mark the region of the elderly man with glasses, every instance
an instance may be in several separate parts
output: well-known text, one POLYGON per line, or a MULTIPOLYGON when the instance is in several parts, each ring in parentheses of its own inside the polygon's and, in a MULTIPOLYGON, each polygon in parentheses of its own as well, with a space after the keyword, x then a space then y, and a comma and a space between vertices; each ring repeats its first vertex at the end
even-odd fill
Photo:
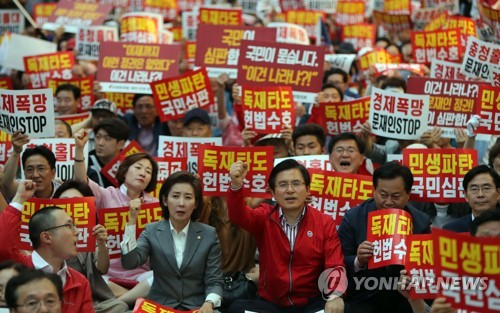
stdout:
POLYGON ((58 207, 46 207, 33 214, 29 222, 29 236, 34 250, 29 256, 18 250, 17 244, 19 240, 19 230, 21 226, 21 214, 24 202, 34 195, 36 188, 36 183, 30 180, 19 182, 17 192, 9 206, 0 215, 0 259, 7 260, 9 259, 48 273, 58 274, 63 283, 63 295, 62 312, 66 313, 83 312, 94 312, 92 304, 92 296, 89 282, 82 274, 67 266, 66 260, 73 258, 77 255, 77 243, 79 231, 74 225, 72 219, 65 211, 58 207))

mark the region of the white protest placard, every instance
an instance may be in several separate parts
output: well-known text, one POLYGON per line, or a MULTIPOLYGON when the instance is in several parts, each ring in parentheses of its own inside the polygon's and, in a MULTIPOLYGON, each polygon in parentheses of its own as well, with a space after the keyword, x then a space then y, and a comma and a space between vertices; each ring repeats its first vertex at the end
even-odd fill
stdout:
MULTIPOLYGON (((36 146, 44 146, 53 152, 56 158, 56 177, 64 181, 71 179, 73 179, 74 175, 75 141, 73 138, 47 138, 43 139, 31 139, 29 143, 25 145, 22 154, 28 148, 33 148, 36 146)), ((84 155, 87 156, 88 154, 88 144, 86 144, 84 148, 84 155)), ((24 172, 22 169, 21 174, 24 180, 24 172)))
POLYGON ((329 14, 332 14, 336 12, 336 11, 338 0, 303 0, 304 5, 307 10, 312 11, 323 11, 329 14))
POLYGON ((199 14, 198 10, 195 10, 191 11, 186 11, 182 13, 182 32, 184 39, 189 40, 196 40, 196 35, 198 24, 198 14, 199 14))
POLYGON ((0 36, 6 33, 23 33, 25 26, 25 19, 19 10, 0 10, 0 36))
POLYGON ((199 145, 204 144, 210 144, 220 146, 222 145, 222 138, 218 137, 200 138, 193 138, 169 136, 160 136, 158 146, 158 157, 188 158, 188 171, 194 174, 198 173, 198 165, 197 163, 198 159, 199 145))
POLYGON ((486 42, 472 36, 468 36, 467 48, 461 66, 461 73, 470 78, 481 78, 485 80, 490 80, 490 67, 500 65, 500 45, 486 42))
POLYGON ((24 57, 40 54, 48 54, 57 52, 57 45, 51 42, 27 36, 16 34, 11 34, 10 39, 5 42, 6 48, 3 60, 0 61, 2 66, 19 71, 25 71, 24 60, 23 62, 24 57))
POLYGON ((272 28, 276 28, 277 34, 276 38, 276 42, 285 43, 306 45, 310 45, 309 36, 307 30, 303 27, 295 24, 283 22, 272 22, 267 25, 267 27, 272 28))
POLYGON ((36 138, 53 137, 55 133, 54 118, 54 102, 52 89, 18 90, 8 90, 2 89, 0 92, 0 129, 12 134, 18 130, 32 138, 36 138))
POLYGON ((493 87, 500 87, 500 66, 492 66, 490 69, 490 81, 493 87))
POLYGON ((78 52, 76 56, 80 60, 92 60, 99 61, 99 47, 101 42, 112 41, 119 41, 118 30, 116 27, 108 26, 90 26, 86 28, 80 28, 77 33, 75 38, 76 38, 75 44, 76 46, 75 50, 78 52))
POLYGON ((434 58, 431 63, 430 74, 429 78, 435 78, 455 80, 470 80, 473 78, 469 78, 460 72, 461 64, 457 63, 440 60, 434 58))
POLYGON ((274 166, 275 166, 283 161, 288 159, 292 159, 303 165, 308 169, 317 169, 329 171, 334 171, 334 170, 329 160, 329 155, 324 154, 322 155, 310 155, 298 156, 282 158, 278 158, 274 160, 274 166))
POLYGON ((332 67, 334 67, 339 68, 343 70, 347 73, 349 74, 352 63, 356 57, 356 54, 326 54, 325 57, 325 61, 329 62, 332 67))
POLYGON ((383 90, 378 88, 372 88, 369 121, 371 124, 373 134, 390 138, 409 140, 418 139, 427 128, 429 111, 430 95, 414 95, 383 90))

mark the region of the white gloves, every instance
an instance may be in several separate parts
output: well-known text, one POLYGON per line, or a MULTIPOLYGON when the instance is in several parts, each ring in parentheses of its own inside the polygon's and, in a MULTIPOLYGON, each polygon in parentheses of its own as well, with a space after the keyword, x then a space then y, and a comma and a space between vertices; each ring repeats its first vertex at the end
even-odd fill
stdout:
POLYGON ((473 115, 469 120, 467 123, 467 128, 466 133, 468 137, 475 137, 476 135, 475 131, 476 131, 479 125, 481 117, 478 115, 473 115))

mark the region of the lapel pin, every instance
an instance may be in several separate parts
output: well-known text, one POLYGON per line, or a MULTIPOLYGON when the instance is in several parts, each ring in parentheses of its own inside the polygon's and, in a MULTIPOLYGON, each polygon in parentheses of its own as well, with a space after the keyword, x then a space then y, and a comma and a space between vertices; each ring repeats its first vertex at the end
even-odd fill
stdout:
POLYGON ((197 239, 200 240, 201 238, 201 236, 197 236, 197 239))
POLYGON ((312 237, 313 236, 313 232, 312 231, 308 231, 307 233, 308 237, 312 237))

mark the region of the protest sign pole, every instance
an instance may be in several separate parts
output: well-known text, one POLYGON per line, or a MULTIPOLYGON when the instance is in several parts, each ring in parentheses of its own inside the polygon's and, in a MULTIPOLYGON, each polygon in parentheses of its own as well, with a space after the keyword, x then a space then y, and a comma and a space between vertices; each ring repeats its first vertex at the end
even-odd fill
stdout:
POLYGON ((36 22, 26 10, 19 1, 20 0, 13 0, 13 1, 18 8, 21 12, 35 29, 37 29, 38 28, 38 24, 36 22))

